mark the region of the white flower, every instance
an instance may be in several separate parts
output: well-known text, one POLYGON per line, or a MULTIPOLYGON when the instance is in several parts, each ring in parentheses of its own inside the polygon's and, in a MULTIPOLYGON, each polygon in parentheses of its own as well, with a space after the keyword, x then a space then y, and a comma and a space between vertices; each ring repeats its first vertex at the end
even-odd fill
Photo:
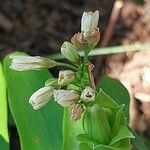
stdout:
POLYGON ((57 103, 64 107, 71 106, 71 105, 76 103, 74 102, 79 99, 80 96, 78 92, 74 90, 56 90, 54 93, 54 97, 55 99, 53 100, 57 101, 57 103))
POLYGON ((86 86, 84 90, 82 91, 80 99, 85 102, 94 101, 95 99, 95 92, 90 86, 86 86))
POLYGON ((11 69, 19 71, 27 70, 31 70, 43 68, 51 68, 55 66, 56 66, 56 62, 53 60, 46 58, 45 58, 38 56, 33 57, 29 56, 12 56, 14 55, 10 56, 10 57, 12 60, 12 62, 10 68, 11 69))
POLYGON ((95 11, 94 13, 92 12, 87 12, 89 13, 85 12, 83 13, 81 21, 81 30, 84 34, 84 36, 87 36, 88 34, 89 33, 97 27, 99 18, 99 11, 95 11))
POLYGON ((52 86, 49 86, 41 88, 34 93, 32 95, 29 100, 29 103, 32 105, 33 109, 37 110, 41 108, 42 107, 47 104, 51 97, 52 97, 54 89, 52 86))
POLYGON ((66 41, 66 43, 65 41, 61 47, 61 51, 62 55, 63 55, 70 61, 74 63, 79 64, 80 60, 79 54, 78 54, 77 50, 72 43, 66 41))
POLYGON ((74 80, 75 80, 75 73, 73 71, 69 70, 61 70, 60 72, 59 70, 59 74, 58 83, 60 85, 66 85, 74 80))

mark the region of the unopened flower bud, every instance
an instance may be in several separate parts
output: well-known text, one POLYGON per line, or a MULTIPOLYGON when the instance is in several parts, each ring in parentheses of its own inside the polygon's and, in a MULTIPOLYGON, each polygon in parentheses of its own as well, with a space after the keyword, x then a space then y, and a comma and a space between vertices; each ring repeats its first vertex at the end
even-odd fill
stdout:
POLYGON ((71 119, 72 121, 76 121, 79 120, 84 110, 82 105, 80 104, 76 104, 72 105, 70 109, 71 119))
POLYGON ((95 99, 95 92, 90 86, 86 86, 84 90, 82 91, 80 99, 85 102, 88 102, 96 100, 95 99))
POLYGON ((57 103, 64 107, 67 107, 73 105, 71 104, 75 104, 75 103, 79 98, 80 97, 78 91, 72 90, 56 90, 54 93, 54 100, 58 102, 57 103))
POLYGON ((85 12, 83 13, 81 21, 81 30, 84 34, 85 37, 89 35, 88 34, 96 28, 98 24, 99 16, 99 12, 97 11, 93 12, 95 13, 91 12, 87 12, 89 13, 85 12))
POLYGON ((51 78, 49 79, 45 82, 45 86, 57 86, 58 82, 59 81, 55 78, 51 78))
POLYGON ((73 71, 69 70, 62 70, 60 71, 59 72, 58 84, 60 85, 66 85, 75 80, 75 73, 73 71))
POLYGON ((56 62, 53 60, 46 58, 45 58, 38 56, 33 57, 29 56, 12 56, 14 55, 10 56, 10 57, 12 60, 11 66, 10 67, 11 69, 19 71, 30 70, 45 68, 47 68, 48 69, 53 67, 56 66, 56 62))
POLYGON ((96 46, 100 39, 100 35, 99 28, 96 28, 92 30, 89 35, 86 39, 88 41, 86 41, 89 48, 90 46, 91 50, 93 48, 96 46))
POLYGON ((34 93, 32 95, 29 100, 29 103, 32 105, 33 109, 37 110, 41 108, 42 107, 47 104, 51 97, 52 97, 54 89, 52 86, 47 86, 49 87, 45 87, 41 88, 34 93))
POLYGON ((90 139, 98 143, 106 145, 110 142, 111 138, 111 130, 108 118, 107 113, 105 113, 105 112, 102 107, 101 107, 97 104, 96 104, 91 107, 87 108, 87 109, 84 114, 83 117, 83 126, 86 136, 90 139))
POLYGON ((71 41, 78 50, 83 49, 85 47, 86 41, 85 41, 83 33, 81 32, 82 33, 78 33, 74 35, 71 39, 71 41))
POLYGON ((72 43, 68 42, 64 42, 62 46, 61 47, 61 53, 70 61, 76 64, 79 64, 80 62, 80 58, 76 48, 75 47, 72 43))

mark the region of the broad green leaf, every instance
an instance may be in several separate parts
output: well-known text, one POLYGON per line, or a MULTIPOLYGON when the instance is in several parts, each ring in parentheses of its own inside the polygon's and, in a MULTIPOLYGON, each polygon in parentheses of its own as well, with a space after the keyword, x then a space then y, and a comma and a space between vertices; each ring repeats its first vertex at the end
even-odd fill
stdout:
POLYGON ((79 120, 75 122, 72 122, 70 119, 70 114, 68 108, 65 108, 64 113, 63 128, 63 150, 79 150, 79 145, 80 143, 76 138, 77 135, 84 133, 82 125, 82 118, 79 120))
POLYGON ((109 144, 110 145, 112 145, 123 139, 130 138, 134 138, 133 134, 132 134, 128 128, 129 127, 124 126, 120 126, 122 127, 119 127, 119 129, 118 133, 112 140, 109 144))
POLYGON ((7 115, 7 103, 6 88, 5 80, 2 68, 2 64, 0 62, 0 149, 3 150, 8 150, 9 148, 9 139, 8 134, 7 119, 8 118, 7 115))
POLYGON ((11 112, 16 124, 20 139, 21 145, 21 149, 24 150, 59 150, 61 149, 62 141, 62 127, 63 109, 59 106, 51 99, 49 103, 43 108, 37 111, 33 110, 28 101, 33 92, 44 86, 45 81, 51 76, 49 72, 46 70, 18 72, 13 70, 8 69, 10 65, 10 61, 8 57, 7 56, 4 61, 5 76, 6 76, 8 90, 9 104, 11 112))
POLYGON ((129 103, 130 99, 129 94, 127 90, 124 86, 119 80, 115 79, 112 78, 107 76, 103 76, 100 82, 97 87, 98 91, 101 87, 102 90, 114 100, 116 101, 116 103, 120 105, 125 104, 124 113, 125 111, 125 116, 129 118, 129 103))

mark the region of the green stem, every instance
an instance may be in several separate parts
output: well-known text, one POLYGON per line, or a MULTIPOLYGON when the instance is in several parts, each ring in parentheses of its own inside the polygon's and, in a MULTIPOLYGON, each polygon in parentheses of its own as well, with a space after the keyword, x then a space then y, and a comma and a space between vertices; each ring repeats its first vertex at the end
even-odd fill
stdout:
POLYGON ((70 64, 59 62, 57 62, 57 66, 61 66, 70 68, 77 71, 78 69, 78 68, 70 64))
MULTIPOLYGON (((111 54, 119 53, 128 52, 141 51, 146 50, 150 50, 150 44, 143 44, 137 43, 139 44, 126 45, 122 46, 124 45, 118 46, 109 47, 101 48, 97 48, 91 51, 89 55, 90 56, 106 55, 111 54)), ((54 58, 56 60, 62 59, 66 58, 61 54, 59 53, 57 54, 56 54, 48 56, 46 57, 54 58)), ((84 52, 82 51, 79 52, 80 56, 84 56, 84 52)))

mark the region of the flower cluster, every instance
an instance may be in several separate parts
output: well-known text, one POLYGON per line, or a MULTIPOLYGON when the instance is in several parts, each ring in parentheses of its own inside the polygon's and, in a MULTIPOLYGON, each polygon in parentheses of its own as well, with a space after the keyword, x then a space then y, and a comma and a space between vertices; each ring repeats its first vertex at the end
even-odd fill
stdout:
POLYGON ((71 38, 71 42, 67 41, 62 44, 61 48, 61 52, 66 58, 70 63, 65 63, 37 56, 36 57, 26 56, 11 56, 12 62, 10 68, 14 70, 21 71, 43 69, 48 69, 53 67, 60 66, 68 67, 70 69, 59 71, 58 78, 50 78, 45 82, 45 86, 33 93, 29 100, 29 102, 36 111, 48 103, 52 98, 56 102, 63 107, 68 107, 70 111, 70 117, 72 121, 77 121, 81 116, 84 112, 82 119, 83 130, 84 130, 82 134, 77 135, 77 140, 80 141, 79 144, 80 150, 91 149, 89 150, 103 149, 126 150, 130 150, 131 148, 130 138, 135 138, 127 127, 126 120, 123 110, 124 105, 119 105, 104 92, 100 89, 100 93, 96 93, 94 80, 92 72, 94 65, 89 62, 88 56, 90 52, 97 44, 100 38, 100 34, 99 29, 97 26, 99 18, 99 12, 95 11, 94 13, 90 12, 88 13, 84 12, 81 21, 81 32, 76 34, 71 38), (85 53, 82 58, 77 51, 81 50, 85 53))
POLYGON ((43 87, 38 90, 30 97, 29 102, 32 105, 33 109, 37 110, 47 104, 49 100, 53 97, 55 101, 63 107, 69 107, 71 115, 71 120, 75 121, 79 119, 85 108, 90 102, 95 100, 95 86, 92 73, 92 70, 95 66, 91 64, 88 59, 88 55, 92 48, 96 46, 100 38, 100 34, 99 29, 97 26, 99 18, 99 12, 95 11, 94 13, 90 12, 88 13, 84 12, 81 21, 81 32, 76 34, 71 38, 71 42, 66 41, 62 44, 61 48, 61 52, 66 58, 66 59, 70 61, 70 64, 67 64, 46 58, 37 56, 36 57, 26 56, 10 56, 12 62, 10 68, 14 70, 21 71, 31 70, 44 69, 48 69, 57 66, 64 66, 74 70, 60 70, 58 78, 52 78, 48 79, 45 83, 45 87, 43 87), (80 50, 84 51, 84 56, 85 57, 81 58, 78 52, 80 50))

